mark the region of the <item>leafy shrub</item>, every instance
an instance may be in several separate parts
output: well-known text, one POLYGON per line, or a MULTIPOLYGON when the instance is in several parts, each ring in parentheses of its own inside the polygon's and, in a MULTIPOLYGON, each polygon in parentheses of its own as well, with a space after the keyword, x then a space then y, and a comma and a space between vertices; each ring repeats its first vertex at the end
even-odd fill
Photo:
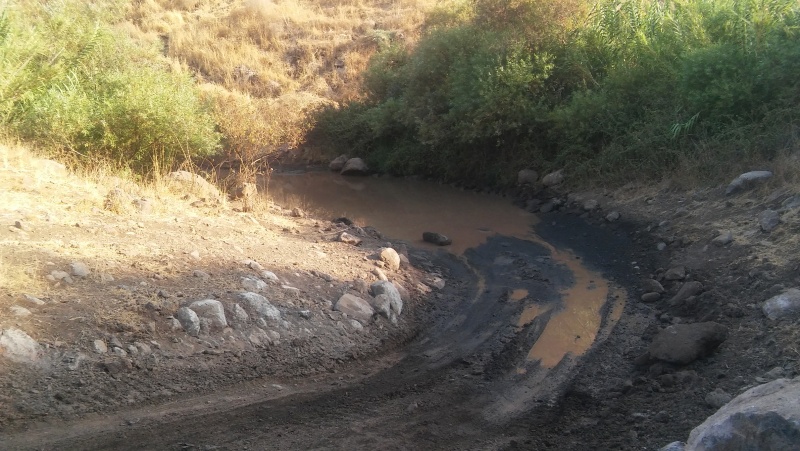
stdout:
POLYGON ((109 23, 124 3, 108 1, 83 5, 76 2, 19 2, 0 16, 0 58, 4 83, 0 85, 0 125, 24 139, 31 140, 51 151, 65 153, 79 161, 105 160, 142 172, 167 169, 178 159, 207 154, 216 150, 219 138, 214 129, 214 123, 192 80, 187 76, 168 72, 166 66, 159 65, 156 48, 138 48, 125 36, 113 31, 109 23))

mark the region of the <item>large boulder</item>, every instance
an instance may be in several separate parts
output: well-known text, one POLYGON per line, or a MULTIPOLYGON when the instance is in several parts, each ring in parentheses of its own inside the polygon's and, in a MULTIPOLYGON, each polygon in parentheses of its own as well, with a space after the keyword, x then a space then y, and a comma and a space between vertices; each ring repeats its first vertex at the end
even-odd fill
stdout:
POLYGON ((762 182, 772 177, 773 173, 769 171, 751 171, 740 175, 731 182, 726 189, 725 194, 730 195, 742 191, 751 187, 760 182, 762 182))
POLYGON ((341 155, 331 161, 329 165, 330 171, 341 172, 345 165, 348 160, 348 155, 341 155))
POLYGON ((334 310, 342 312, 346 314, 351 318, 356 320, 363 324, 367 324, 372 321, 372 318, 375 312, 369 302, 357 296, 347 293, 338 299, 334 306, 334 310))
POLYGON ((202 176, 186 171, 175 171, 168 174, 167 178, 166 178, 170 185, 179 187, 183 189, 196 194, 202 197, 210 197, 216 199, 220 198, 220 193, 217 187, 205 180, 202 176))
POLYGON ((548 174, 543 177, 542 182, 544 186, 551 187, 560 184, 564 181, 565 177, 564 178, 563 170, 559 170, 548 174))
POLYGON ((11 327, 10 329, 0 330, 0 355, 13 361, 23 363, 31 363, 38 360, 41 348, 37 341, 32 338, 23 331, 11 327))
POLYGON ((380 259, 386 264, 388 268, 395 271, 399 269, 401 261, 399 254, 395 250, 391 248, 382 248, 380 251, 380 259))
POLYGON ((684 450, 795 450, 800 448, 800 396, 800 378, 789 379, 779 379, 750 389, 733 399, 691 432, 684 450))
POLYGON ((763 305, 762 310, 767 317, 771 320, 776 320, 786 318, 796 318, 800 317, 800 289, 795 288, 791 288, 767 300, 763 305))
POLYGON ((403 301, 401 293, 393 283, 386 281, 378 281, 373 283, 370 288, 373 295, 376 296, 385 295, 389 300, 391 309, 398 315, 402 313, 403 307, 403 301))
POLYGON ((684 365, 709 354, 726 340, 728 331, 726 327, 715 322, 706 322, 690 324, 677 324, 668 327, 658 333, 649 347, 648 352, 651 358, 675 364, 684 365))
POLYGON ((200 320, 196 312, 187 307, 182 307, 176 312, 175 317, 179 322, 183 329, 191 336, 198 336, 200 332, 200 320))
POLYGON ((281 314, 280 310, 269 302, 264 296, 251 292, 245 292, 238 295, 239 299, 243 301, 246 306, 247 306, 260 317, 268 320, 277 321, 281 319, 281 314))
POLYGON ((207 319, 212 328, 222 329, 228 326, 224 311, 224 308, 221 302, 213 299, 206 299, 193 302, 189 306, 199 317, 207 319))
POLYGON ((361 176, 366 175, 370 172, 366 163, 362 159, 358 158, 350 158, 344 165, 340 172, 343 175, 357 175, 361 176))

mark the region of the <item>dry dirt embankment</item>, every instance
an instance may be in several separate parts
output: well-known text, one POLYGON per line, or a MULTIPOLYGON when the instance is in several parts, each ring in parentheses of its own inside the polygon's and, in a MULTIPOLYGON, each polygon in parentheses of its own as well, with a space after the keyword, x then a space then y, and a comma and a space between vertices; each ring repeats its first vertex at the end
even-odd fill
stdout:
POLYGON ((38 419, 65 418, 212 393, 226 385, 257 378, 270 390, 278 393, 300 376, 336 373, 343 363, 384 353, 409 340, 415 332, 414 320, 422 294, 431 291, 435 275, 403 263, 393 270, 375 256, 385 243, 374 230, 347 229, 365 241, 359 248, 334 240, 345 225, 301 217, 270 203, 259 212, 240 213, 238 204, 221 199, 212 187, 179 183, 143 187, 111 176, 77 177, 55 162, 37 159, 20 149, 1 148, 0 173, 0 312, 0 370, 4 382, 0 388, 0 428, 9 432, 38 419), (331 307, 347 291, 366 299, 379 269, 402 288, 404 308, 400 314, 396 306, 376 319, 349 317, 331 307))

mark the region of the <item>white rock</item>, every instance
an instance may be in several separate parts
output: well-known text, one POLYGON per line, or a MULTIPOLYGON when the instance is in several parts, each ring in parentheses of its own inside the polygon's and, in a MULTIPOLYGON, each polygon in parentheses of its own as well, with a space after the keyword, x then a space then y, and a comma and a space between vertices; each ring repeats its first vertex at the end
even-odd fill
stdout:
MULTIPOLYGON (((395 285, 387 281, 379 281, 372 284, 370 288, 374 296, 379 297, 377 296, 383 295, 387 296, 390 304, 390 309, 398 314, 401 314, 403 309, 403 300, 401 294, 395 285)), ((387 318, 389 317, 387 313, 387 318)))
POLYGON ((606 220, 609 222, 614 222, 620 219, 621 216, 619 212, 615 211, 613 211, 606 215, 606 220))
POLYGON ((191 336, 198 336, 200 331, 200 321, 198 316, 195 311, 187 307, 182 307, 176 312, 175 317, 180 323, 183 329, 191 336))
POLYGON ((38 298, 27 294, 22 295, 25 299, 25 300, 34 305, 37 306, 45 305, 45 302, 38 298))
POLYGON ((725 194, 729 195, 745 189, 757 182, 765 181, 773 176, 773 173, 769 171, 751 171, 740 175, 731 182, 727 188, 725 194))
POLYGON ((261 272, 262 277, 268 281, 271 282, 279 283, 281 281, 280 280, 277 275, 270 271, 265 271, 261 272))
POLYGON ((764 314, 771 320, 776 320, 784 318, 793 318, 800 317, 800 289, 795 288, 791 288, 767 300, 762 307, 764 314))
POLYGON ((81 262, 72 262, 70 265, 70 271, 72 276, 83 278, 88 276, 91 272, 88 266, 81 262))
POLYGON ((357 320, 363 324, 367 324, 371 321, 374 314, 374 310, 366 300, 351 294, 347 293, 338 299, 334 306, 335 310, 345 313, 350 317, 357 320))
POLYGON ((224 308, 221 302, 213 299, 207 299, 192 302, 189 306, 199 317, 204 318, 208 320, 212 328, 222 329, 227 327, 227 321, 224 312, 224 308))
POLYGON ((255 293, 249 292, 245 292, 238 295, 241 300, 253 311, 259 316, 265 319, 276 321, 281 320, 281 313, 279 309, 271 304, 265 297, 255 293))
POLYGON ((14 316, 19 317, 24 317, 29 316, 33 313, 31 311, 23 307, 14 305, 10 307, 11 312, 14 316))
POLYGON ((400 264, 401 262, 399 254, 393 249, 389 247, 381 248, 380 253, 380 259, 387 265, 389 269, 396 271, 400 268, 400 264))
POLYGON ((93 348, 96 353, 100 354, 104 354, 108 352, 108 348, 104 340, 99 339, 95 339, 93 343, 93 348))
POLYGON ((245 310, 237 303, 238 304, 234 304, 233 309, 233 316, 235 321, 242 322, 247 322, 249 318, 249 316, 245 310))
POLYGON ((39 357, 40 347, 38 342, 22 331, 11 327, 10 329, 0 330, 0 356, 3 356, 13 361, 24 363, 31 363, 36 361, 39 357))
POLYGON ((542 182, 544 185, 549 187, 557 185, 563 182, 564 180, 563 170, 559 170, 548 174, 543 177, 542 182))
POLYGON ((240 280, 242 287, 246 290, 252 292, 256 292, 265 290, 268 286, 267 283, 260 279, 253 277, 247 276, 243 276, 240 280))
POLYGON ((380 294, 369 300, 369 304, 373 307, 374 311, 382 315, 388 319, 391 317, 391 303, 388 296, 384 294, 380 294))
POLYGON ((800 437, 800 407, 797 402, 800 397, 800 377, 791 380, 779 379, 750 389, 733 399, 691 432, 685 450, 765 450, 769 449, 780 450, 798 449, 797 437, 800 437))

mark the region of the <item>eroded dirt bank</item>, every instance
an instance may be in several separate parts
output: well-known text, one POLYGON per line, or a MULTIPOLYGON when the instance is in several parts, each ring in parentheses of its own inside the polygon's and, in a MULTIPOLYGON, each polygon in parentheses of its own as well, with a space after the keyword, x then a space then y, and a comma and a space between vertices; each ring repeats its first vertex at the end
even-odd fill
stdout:
MULTIPOLYGON (((609 193, 537 194, 545 204, 555 197, 558 211, 541 214, 536 234, 610 282, 609 301, 598 314, 597 344, 581 357, 566 357, 552 368, 528 358, 534 345, 564 306, 563 295, 579 278, 541 242, 497 235, 459 257, 408 248, 408 260, 399 270, 379 268, 409 291, 405 310, 394 322, 380 315, 361 329, 330 307, 346 291, 368 297, 367 283, 376 280, 376 252, 388 242, 399 248, 401 243, 374 230, 331 223, 325 218, 299 218, 295 212, 275 206, 263 214, 235 212, 236 204, 129 190, 134 198, 149 197, 154 209, 119 213, 105 209, 109 185, 91 185, 61 173, 45 177, 32 168, 8 168, 4 175, 20 180, 5 192, 3 217, 9 225, 2 252, 4 275, 24 283, 5 284, 3 329, 22 329, 41 345, 34 364, 3 359, 2 436, 10 449, 598 449, 654 449, 685 436, 715 409, 706 398, 715 389, 734 395, 764 379, 796 374, 798 337, 791 321, 769 322, 758 307, 770 294, 800 283, 796 257, 791 251, 798 225, 796 210, 784 210, 780 226, 767 234, 753 217, 767 207, 777 208, 794 193, 765 187, 726 198, 720 189, 691 192, 641 187, 609 193), (191 337, 170 319, 180 305, 212 297, 232 310, 249 279, 267 280, 266 270, 280 279, 259 290, 280 311, 280 318, 258 323, 254 317, 191 337), (681 366, 641 359, 654 335, 667 324, 715 321, 728 327, 729 337, 711 355, 681 366), (69 272, 72 261, 86 263, 92 274, 71 281, 45 281, 55 268, 69 272), (682 285, 698 280, 703 290, 689 303, 669 303, 682 285), (640 302, 647 279, 661 280, 666 292, 653 302, 640 302), (718 246, 711 244, 715 230, 733 230, 734 242, 718 246), (333 239, 345 229, 365 241, 356 248, 333 239), (25 293, 45 302, 24 307, 31 313, 20 317, 12 307, 26 305, 25 293), (666 271, 680 265, 686 270, 682 279, 665 280, 666 271), (605 217, 615 209, 623 218, 610 223, 605 217), (102 340, 108 349, 99 353, 94 340, 102 340), (599 207, 585 209, 587 200, 598 200, 599 207), (629 293, 623 309, 619 289, 629 293)), ((595 290, 600 280, 585 280, 595 290)))

